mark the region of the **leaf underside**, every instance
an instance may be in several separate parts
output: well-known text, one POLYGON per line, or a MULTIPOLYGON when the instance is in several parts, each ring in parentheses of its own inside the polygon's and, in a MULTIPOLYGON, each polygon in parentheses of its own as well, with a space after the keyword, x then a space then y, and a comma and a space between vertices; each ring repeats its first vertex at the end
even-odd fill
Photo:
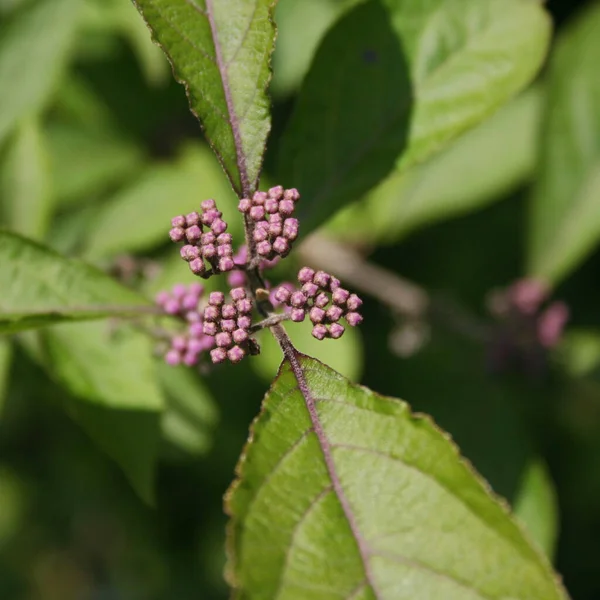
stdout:
POLYGON ((250 441, 238 467, 238 478, 227 495, 227 507, 231 516, 229 576, 239 598, 399 600, 559 599, 567 597, 543 556, 531 545, 505 508, 461 457, 447 435, 439 430, 427 417, 412 415, 404 402, 376 394, 349 381, 316 360, 294 352, 292 361, 284 363, 252 428, 250 441))

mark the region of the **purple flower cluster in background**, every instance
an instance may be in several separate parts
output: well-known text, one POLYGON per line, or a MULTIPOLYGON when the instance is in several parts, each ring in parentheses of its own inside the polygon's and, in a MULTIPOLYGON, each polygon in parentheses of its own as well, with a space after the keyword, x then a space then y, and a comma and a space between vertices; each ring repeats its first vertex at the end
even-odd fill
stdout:
POLYGON ((324 271, 316 271, 304 266, 298 273, 298 281, 301 285, 301 289, 290 289, 289 284, 283 284, 276 289, 273 294, 274 299, 279 303, 286 306, 290 313, 291 320, 297 322, 303 322, 307 316, 313 324, 312 334, 316 339, 321 340, 328 338, 339 339, 346 329, 339 322, 343 317, 347 324, 354 327, 362 322, 363 318, 358 311, 363 301, 356 295, 341 287, 339 280, 324 271))
POLYGON ((181 215, 174 217, 171 222, 172 227, 169 233, 171 240, 175 242, 185 242, 180 252, 183 259, 189 263, 190 270, 196 275, 206 278, 215 273, 231 271, 235 267, 233 256, 232 235, 226 232, 228 225, 222 218, 222 213, 218 211, 214 200, 208 199, 201 203, 201 213, 192 212, 185 216, 181 215), (207 268, 207 263, 212 268, 207 268))
POLYGON ((285 189, 281 186, 276 186, 265 192, 258 191, 251 198, 241 198, 238 207, 239 211, 246 215, 253 225, 252 233, 258 255, 271 261, 277 257, 283 258, 288 255, 291 249, 293 241, 297 238, 299 225, 298 220, 292 217, 295 210, 295 205, 301 197, 295 188, 285 189))
POLYGON ((223 362, 227 359, 234 363, 240 362, 247 354, 257 354, 259 350, 258 344, 250 336, 251 332, 253 303, 251 299, 244 288, 240 287, 230 290, 231 303, 225 303, 225 295, 221 292, 212 292, 209 297, 208 305, 203 312, 203 332, 214 339, 216 346, 210 353, 211 361, 216 364, 223 362))
POLYGON ((156 303, 166 314, 179 317, 186 323, 186 329, 170 338, 170 346, 165 355, 165 361, 172 366, 183 364, 190 366, 197 365, 203 352, 211 350, 214 346, 215 342, 214 338, 205 334, 203 330, 203 317, 200 303, 204 292, 203 285, 196 283, 186 286, 179 284, 174 286, 170 292, 164 291, 159 293, 156 297, 156 303))

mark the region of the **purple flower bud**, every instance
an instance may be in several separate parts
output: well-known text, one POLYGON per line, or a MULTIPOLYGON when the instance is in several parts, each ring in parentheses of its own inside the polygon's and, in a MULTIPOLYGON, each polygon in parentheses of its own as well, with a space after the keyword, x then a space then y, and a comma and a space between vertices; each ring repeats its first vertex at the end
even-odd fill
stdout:
POLYGON ((242 198, 239 203, 238 206, 238 210, 243 213, 248 213, 252 206, 253 205, 251 200, 247 198, 242 198))
POLYGON ((351 311, 355 311, 358 310, 363 303, 361 299, 355 294, 351 294, 346 303, 347 308, 351 311))
POLYGON ((187 340, 185 336, 181 335, 177 335, 172 338, 171 343, 171 347, 176 350, 179 351, 185 351, 187 348, 187 340))
POLYGON ((213 364, 217 364, 221 363, 226 360, 227 356, 227 355, 226 351, 222 348, 216 348, 212 350, 211 350, 210 354, 211 360, 213 364))
POLYGON ((202 234, 200 240, 200 244, 205 245, 214 244, 216 240, 216 236, 215 235, 212 231, 209 231, 202 234))
POLYGON ((189 266, 191 271, 196 275, 202 275, 205 271, 205 266, 203 261, 201 258, 197 258, 190 261, 189 266))
POLYGON ((183 364, 184 364, 189 367, 194 366, 198 361, 198 354, 199 353, 191 351, 186 352, 184 356, 183 357, 183 364))
POLYGON ((175 298, 180 299, 184 297, 187 293, 187 288, 185 285, 181 284, 177 284, 173 286, 172 290, 172 294, 175 298))
POLYGON ((257 253, 262 256, 269 256, 272 251, 272 247, 270 243, 269 242, 265 240, 258 243, 256 247, 257 253))
POLYGON ((197 308, 199 300, 198 296, 192 293, 188 293, 182 298, 181 303, 182 308, 187 311, 191 311, 197 308))
POLYGON ((228 275, 227 280, 228 285, 233 288, 238 287, 245 286, 247 282, 246 276, 244 272, 239 270, 234 270, 228 275))
MULTIPOLYGON (((203 315, 205 321, 217 321, 220 317, 220 311, 218 305, 210 305, 205 307, 203 315)), ((209 301, 210 303, 210 298, 209 301)))
POLYGON ((195 244, 199 242, 202 234, 202 231, 198 225, 194 225, 186 229, 185 234, 187 239, 190 244, 195 244))
POLYGON ((538 338, 541 345, 546 348, 551 348, 557 345, 561 338, 565 326, 569 318, 569 310, 567 306, 564 302, 553 302, 539 317, 537 323, 537 328, 538 338))
POLYGON ((326 293, 321 293, 316 296, 314 303, 316 307, 323 308, 329 303, 329 298, 326 293))
POLYGON ((231 304, 224 304, 221 310, 221 314, 224 319, 231 319, 237 316, 237 312, 236 307, 231 304))
POLYGON ((203 294, 204 290, 204 286, 198 282, 194 282, 188 286, 188 292, 189 294, 193 294, 199 297, 203 294))
POLYGON ((268 220, 269 224, 279 224, 283 225, 283 218, 281 214, 277 213, 269 215, 268 220))
POLYGON ((166 301, 163 308, 165 313, 172 315, 177 314, 180 310, 180 304, 178 300, 174 298, 170 298, 170 299, 166 301))
POLYGON ((283 304, 287 303, 292 293, 289 288, 288 288, 283 285, 279 287, 275 292, 274 296, 277 301, 278 302, 283 304))
POLYGON ((224 257, 219 260, 219 270, 222 272, 226 272, 230 271, 235 268, 235 263, 231 257, 224 257))
POLYGON ((231 290, 230 293, 232 300, 237 301, 246 298, 247 294, 246 295, 246 290, 242 287, 238 287, 231 290))
POLYGON ((155 303, 159 306, 163 307, 170 298, 170 297, 169 293, 165 291, 161 291, 156 295, 155 299, 155 303))
POLYGON ((252 312, 252 302, 249 298, 245 298, 240 300, 236 302, 237 311, 241 314, 248 314, 252 312))
POLYGON ((211 225, 211 230, 217 235, 219 235, 225 232, 227 228, 227 223, 218 217, 217 219, 215 219, 211 225))
POLYGON ((171 224, 173 228, 185 228, 186 224, 186 217, 182 215, 178 215, 178 216, 172 218, 171 220, 171 224))
POLYGON ((206 212, 207 211, 216 209, 216 203, 214 199, 206 199, 208 200, 204 200, 201 204, 201 207, 202 211, 206 212))
POLYGON ((303 284, 306 283, 311 282, 315 274, 314 270, 311 269, 307 267, 304 267, 299 271, 298 276, 298 281, 303 284))
POLYGON ((253 239, 258 243, 266 241, 269 237, 269 230, 263 227, 259 227, 261 228, 255 228, 254 232, 253 233, 253 239))
POLYGON ((246 330, 242 329, 238 329, 234 331, 232 335, 233 339, 236 344, 241 344, 247 340, 248 338, 248 333, 246 330))
POLYGON ((333 292, 339 288, 341 284, 341 282, 336 278, 332 276, 329 285, 329 289, 333 292))
POLYGON ((342 288, 337 288, 332 294, 332 299, 334 303, 340 305, 344 305, 350 297, 350 293, 346 290, 342 288))
POLYGON ((279 222, 275 222, 270 224, 269 225, 267 232, 268 230, 268 235, 272 237, 275 237, 280 236, 283 230, 283 225, 279 222))
POLYGON ((195 253, 198 252, 198 247, 187 244, 182 246, 180 250, 180 254, 183 260, 188 262, 196 258, 195 253))
POLYGON ((216 334, 215 338, 216 344, 219 347, 226 348, 230 347, 232 343, 232 339, 230 334, 226 332, 221 332, 216 334))
POLYGON ((292 294, 290 299, 290 303, 292 307, 297 308, 303 308, 307 301, 306 297, 302 292, 298 291, 292 294))
POLYGON ((331 277, 330 275, 323 271, 319 271, 315 273, 313 278, 313 282, 318 285, 322 289, 326 290, 330 281, 331 277))
POLYGON ((202 321, 202 317, 200 313, 196 310, 191 310, 193 311, 188 311, 185 315, 185 320, 189 323, 197 323, 202 321))
POLYGON ((204 324, 200 322, 195 322, 190 325, 188 330, 189 334, 192 338, 199 338, 203 336, 204 334, 204 324))
POLYGON ((249 215, 252 220, 257 221, 264 219, 265 214, 265 210, 262 206, 258 206, 254 205, 250 210, 249 215))
POLYGON ((256 205, 263 205, 267 198, 267 193, 258 191, 253 195, 253 204, 256 205))
POLYGON ((314 337, 319 340, 323 340, 326 336, 327 338, 328 331, 326 326, 322 324, 318 324, 313 327, 312 332, 313 337, 314 337))
POLYGON ((197 354, 205 350, 205 343, 203 339, 190 339, 188 345, 188 351, 197 354))
POLYGON ((339 339, 343 334, 345 330, 345 329, 341 324, 337 323, 333 323, 328 327, 329 336, 334 339, 339 339))
POLYGON ((180 364, 181 362, 181 356, 179 352, 177 350, 171 349, 166 353, 165 358, 165 362, 171 366, 176 366, 180 364))
POLYGON ((222 258, 227 257, 232 257, 233 253, 232 245, 228 244, 222 244, 217 247, 217 255, 222 258))
POLYGON ((315 297, 318 293, 319 289, 317 285, 311 282, 307 282, 301 288, 303 293, 309 298, 315 297))
POLYGON ((216 255, 216 248, 214 244, 209 244, 202 246, 201 250, 203 255, 206 259, 210 259, 215 257, 216 255))
POLYGON ((360 314, 356 312, 349 312, 344 317, 348 324, 353 327, 359 325, 363 320, 363 318, 360 314))
POLYGON ((298 231, 299 225, 298 220, 294 218, 289 218, 284 221, 283 235, 289 240, 292 241, 296 239, 298 235, 298 231))
POLYGON ((242 329, 248 330, 251 326, 252 322, 251 317, 245 315, 243 316, 238 317, 237 322, 237 326, 242 329))
POLYGON ((306 311, 303 309, 299 308, 296 308, 292 309, 290 314, 291 316, 291 320, 294 322, 300 322, 304 321, 306 315, 306 311))
POLYGON ((234 261, 237 265, 241 266, 245 265, 247 261, 247 257, 248 253, 246 245, 242 245, 238 250, 237 254, 234 257, 234 261))
POLYGON ((284 216, 290 216, 294 213, 295 209, 294 203, 290 200, 282 200, 279 204, 279 213, 284 216))
POLYGON ((292 188, 290 189, 286 189, 284 192, 284 198, 287 200, 292 200, 293 202, 297 202, 300 198, 300 194, 296 188, 292 188))
POLYGON ((268 190, 268 196, 271 198, 278 200, 282 198, 284 193, 284 188, 280 185, 273 187, 268 190))
POLYGON ((204 225, 209 226, 213 224, 215 220, 220 218, 221 214, 219 211, 212 209, 205 212, 201 215, 201 221, 204 225))
POLYGON ((309 317, 311 321, 315 324, 320 323, 322 322, 325 315, 325 311, 322 309, 315 306, 309 310, 309 317))
POLYGON ((326 311, 326 315, 328 319, 332 324, 338 321, 344 313, 344 310, 338 306, 332 306, 326 311))
POLYGON ((209 299, 208 301, 210 305, 215 306, 220 306, 224 304, 225 298, 223 292, 219 291, 214 291, 209 294, 209 299))
POLYGON ((212 321, 204 321, 203 326, 203 332, 205 335, 215 337, 218 332, 218 327, 216 323, 212 321))
POLYGON ((277 237, 273 244, 273 249, 279 254, 283 256, 288 253, 290 249, 288 241, 282 237, 277 237))
POLYGON ((232 244, 233 238, 232 239, 232 234, 228 233, 221 233, 217 238, 217 243, 220 244, 232 244))
POLYGON ((185 220, 187 227, 196 226, 200 223, 200 216, 198 212, 194 211, 185 216, 185 220))
POLYGON ((221 321, 221 329, 224 331, 229 332, 233 332, 236 328, 236 322, 232 319, 225 319, 221 321))
POLYGON ((174 242, 179 242, 183 240, 185 236, 185 231, 183 228, 179 227, 174 227, 169 231, 169 235, 170 239, 174 242))
POLYGON ((233 346, 227 353, 229 360, 233 363, 238 363, 243 359, 245 355, 245 351, 239 346, 233 346))
POLYGON ((265 202, 264 206, 267 213, 272 214, 277 213, 279 209, 279 203, 276 199, 270 198, 268 198, 265 202))

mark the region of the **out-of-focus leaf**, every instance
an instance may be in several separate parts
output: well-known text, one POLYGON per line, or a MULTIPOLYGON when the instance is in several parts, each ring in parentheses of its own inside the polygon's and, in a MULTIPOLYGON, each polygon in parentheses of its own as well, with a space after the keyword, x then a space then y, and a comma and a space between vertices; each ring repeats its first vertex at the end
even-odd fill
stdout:
POLYGON ((0 87, 3 91, 0 97, 0 143, 20 119, 42 108, 55 87, 69 57, 69 51, 79 19, 81 4, 80 0, 39 0, 9 21, 0 40, 0 87))
POLYGON ((72 205, 95 197, 132 178, 141 171, 145 157, 141 149, 134 143, 115 133, 110 129, 104 129, 102 132, 80 126, 63 123, 53 123, 48 126, 46 132, 50 154, 50 161, 56 198, 59 205, 72 205))
POLYGON ((551 559, 554 555, 558 532, 558 506, 555 488, 546 465, 539 460, 530 464, 524 475, 521 487, 517 495, 514 507, 514 513, 527 527, 533 538, 551 559))
MULTIPOLYGON (((207 198, 216 198, 219 207, 230 226, 228 230, 234 235, 241 234, 242 222, 241 216, 236 209, 236 199, 221 169, 207 147, 189 145, 176 163, 150 166, 144 175, 129 187, 121 191, 109 202, 95 221, 89 233, 86 255, 95 259, 102 258, 124 252, 144 251, 169 241, 170 220, 175 215, 199 209, 200 202, 207 198)), ((177 249, 173 245, 173 252, 178 253, 177 249)))
POLYGON ((395 172, 362 200, 337 213, 327 226, 327 230, 344 238, 364 242, 395 242, 409 233, 425 225, 483 207, 506 194, 528 178, 534 170, 537 153, 537 140, 542 98, 539 88, 533 88, 501 109, 493 116, 477 127, 467 132, 429 161, 406 172, 395 172), (363 227, 366 221, 370 227, 363 227))
POLYGON ((355 0, 286 0, 277 3, 275 14, 275 21, 277 25, 277 40, 275 50, 273 54, 273 76, 270 87, 273 96, 285 96, 295 91, 300 84, 310 66, 310 62, 318 44, 328 29, 342 13, 347 8, 357 2, 355 0))
POLYGON ((593 3, 562 35, 553 54, 548 77, 546 110, 542 126, 541 153, 539 175, 532 199, 529 232, 529 274, 557 283, 582 261, 595 246, 600 238, 600 114, 597 108, 600 103, 600 5, 593 3))
POLYGON ((249 444, 238 468, 239 479, 228 494, 227 504, 231 517, 230 578, 239 596, 247 599, 282 596, 290 599, 348 597, 367 599, 413 600, 417 598, 471 599, 495 597, 549 600, 567 597, 545 557, 528 541, 503 504, 497 500, 448 439, 428 418, 412 415, 405 402, 375 394, 368 389, 354 385, 318 361, 292 352, 264 401, 262 411, 253 426, 249 444))
POLYGON ((52 324, 60 321, 97 319, 109 316, 131 315, 148 308, 148 303, 142 296, 122 286, 100 271, 80 261, 68 259, 41 245, 13 233, 0 231, 0 329, 0 334, 52 324))
POLYGON ((166 395, 166 408, 162 417, 161 424, 163 438, 177 448, 190 455, 201 455, 207 452, 212 442, 211 437, 212 431, 218 419, 217 409, 211 394, 201 381, 198 374, 186 367, 172 367, 161 362, 156 370, 166 395))
POLYGON ((536 74, 545 55, 550 35, 550 21, 540 3, 527 0, 438 0, 422 3, 405 0, 385 0, 386 11, 378 0, 372 0, 353 9, 332 28, 319 48, 302 89, 282 145, 281 163, 282 179, 297 187, 304 194, 305 234, 341 207, 364 194, 396 168, 403 169, 425 159, 464 131, 480 122, 525 86, 536 74))
POLYGON ((25 508, 28 501, 25 487, 19 477, 17 473, 4 468, 0 468, 0 549, 9 541, 12 536, 18 532, 26 513, 25 508))
POLYGON ((10 369, 12 357, 12 345, 10 339, 0 339, 0 418, 9 381, 10 369))
MULTIPOLYGON (((343 337, 340 341, 327 339, 320 341, 315 339, 311 333, 311 328, 305 323, 290 323, 286 325, 286 330, 295 347, 303 353, 308 354, 321 361, 352 381, 360 380, 363 368, 363 356, 360 332, 355 328, 347 327, 343 337)), ((258 374, 268 381, 272 381, 276 375, 283 359, 282 351, 270 331, 264 331, 261 335, 260 343, 261 347, 261 355, 252 360, 252 364, 258 374)))
POLYGON ((269 0, 256 0, 249 2, 224 3, 213 0, 133 0, 155 37, 173 64, 176 78, 185 85, 192 110, 202 122, 205 134, 239 195, 249 195, 258 184, 267 137, 270 127, 270 114, 267 87, 270 77, 270 59, 274 44, 275 30, 272 19, 273 1, 269 0))
POLYGON ((593 329, 584 329, 570 328, 565 334, 558 347, 555 352, 555 357, 557 361, 568 374, 573 377, 584 377, 590 375, 599 370, 600 364, 600 331, 593 329))
POLYGON ((50 374, 66 387, 81 402, 69 404, 68 411, 80 422, 90 435, 122 468, 132 485, 144 500, 151 502, 153 497, 153 474, 160 436, 160 418, 165 402, 158 381, 152 353, 152 343, 148 337, 130 328, 118 328, 107 322, 65 323, 40 331, 45 360, 44 364, 50 374))
POLYGON ((21 122, 9 146, 0 174, 0 198, 4 220, 9 229, 36 239, 43 238, 47 230, 53 209, 53 202, 48 152, 43 134, 37 121, 32 119, 21 122))

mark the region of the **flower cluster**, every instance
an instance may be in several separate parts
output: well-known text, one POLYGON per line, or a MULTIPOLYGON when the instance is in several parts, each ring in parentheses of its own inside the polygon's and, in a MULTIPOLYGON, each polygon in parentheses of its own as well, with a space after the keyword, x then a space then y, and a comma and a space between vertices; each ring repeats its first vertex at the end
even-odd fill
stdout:
POLYGON ((189 286, 175 285, 170 292, 163 291, 156 296, 156 303, 166 314, 179 317, 186 323, 186 330, 171 337, 170 346, 165 355, 165 361, 170 365, 174 366, 180 364, 191 366, 197 365, 202 354, 214 347, 215 340, 203 332, 203 319, 200 304, 204 291, 203 286, 195 282, 189 286))
POLYGON ((292 243, 297 237, 299 224, 297 219, 291 217, 295 210, 295 205, 301 197, 295 188, 285 189, 281 186, 276 186, 265 192, 256 192, 252 198, 244 198, 240 200, 238 210, 246 215, 253 225, 252 233, 258 255, 265 259, 272 260, 278 257, 282 258, 288 255, 291 249, 292 243))
POLYGON ((212 362, 216 364, 223 362, 227 359, 234 363, 240 362, 247 354, 258 354, 258 345, 250 336, 251 332, 253 303, 245 289, 240 287, 232 289, 230 293, 232 303, 225 303, 225 295, 221 292, 212 292, 209 297, 208 305, 203 312, 203 330, 204 334, 214 339, 216 346, 210 353, 212 362))
POLYGON ((192 212, 185 216, 181 215, 174 217, 171 222, 172 227, 169 233, 171 240, 175 242, 186 242, 181 249, 181 256, 189 265, 191 271, 196 275, 206 278, 215 273, 231 271, 235 267, 233 256, 232 236, 226 232, 228 225, 222 218, 222 213, 218 211, 214 200, 208 199, 201 203, 201 213, 192 212), (207 269, 206 262, 210 265, 211 269, 207 269), (207 231, 203 231, 206 226, 207 231))
POLYGON ((338 322, 343 317, 347 324, 354 327, 362 322, 362 316, 357 312, 362 304, 362 300, 356 295, 341 287, 339 280, 324 271, 316 271, 304 266, 298 273, 298 281, 301 285, 301 289, 294 291, 286 284, 280 286, 273 294, 274 299, 288 308, 291 320, 297 322, 304 321, 307 314, 313 325, 312 334, 316 339, 321 340, 328 338, 339 339, 346 329, 338 322))

